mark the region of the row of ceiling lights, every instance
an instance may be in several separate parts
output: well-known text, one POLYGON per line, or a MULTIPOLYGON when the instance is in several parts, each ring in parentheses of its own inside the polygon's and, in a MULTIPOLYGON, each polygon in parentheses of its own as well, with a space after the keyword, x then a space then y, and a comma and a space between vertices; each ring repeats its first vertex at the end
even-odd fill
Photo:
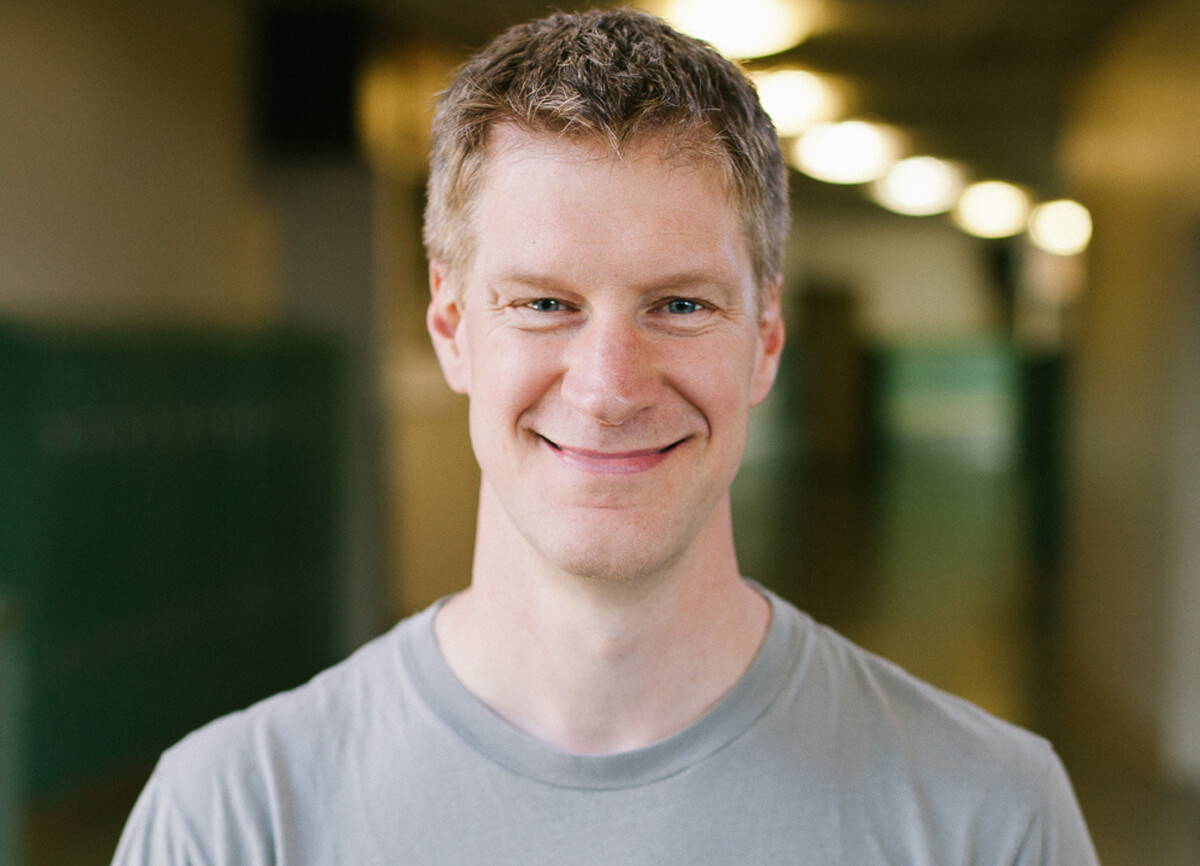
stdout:
MULTIPOLYGON (((956 225, 970 234, 985 238, 1011 237, 1027 231, 1034 245, 1060 257, 1079 254, 1089 245, 1092 229, 1090 214, 1079 202, 1063 199, 1035 205, 1027 190, 1002 180, 990 179, 968 182, 968 172, 961 165, 929 155, 904 156, 908 148, 904 134, 893 126, 845 118, 848 88, 825 77, 801 69, 777 69, 752 73, 764 105, 784 140, 791 165, 813 178, 830 183, 864 186, 869 196, 880 205, 897 213, 916 217, 950 212, 956 225)), ((645 5, 683 31, 704 39, 726 54, 741 60, 778 53, 800 42, 819 24, 820 8, 810 0, 743 0, 735 5, 724 0, 651 0, 645 5)))

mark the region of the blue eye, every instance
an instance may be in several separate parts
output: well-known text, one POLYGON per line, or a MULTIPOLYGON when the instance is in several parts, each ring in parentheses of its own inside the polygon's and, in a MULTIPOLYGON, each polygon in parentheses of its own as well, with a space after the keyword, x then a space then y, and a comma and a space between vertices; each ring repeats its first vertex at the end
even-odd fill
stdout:
POLYGON ((563 309, 563 304, 556 299, 550 298, 541 298, 528 302, 527 306, 531 309, 537 312, 556 312, 563 309))
POLYGON ((695 301, 681 298, 676 298, 667 302, 665 306, 666 311, 673 314, 687 314, 696 312, 701 309, 700 304, 695 301))

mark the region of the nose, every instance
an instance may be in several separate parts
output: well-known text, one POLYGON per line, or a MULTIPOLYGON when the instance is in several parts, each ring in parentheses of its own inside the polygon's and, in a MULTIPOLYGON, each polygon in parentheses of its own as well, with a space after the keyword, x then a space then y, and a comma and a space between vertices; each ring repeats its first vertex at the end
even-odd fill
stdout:
POLYGON ((649 335, 640 332, 637 324, 623 314, 595 315, 573 335, 565 359, 566 363, 560 391, 568 404, 605 426, 621 426, 657 401, 661 383, 649 335))

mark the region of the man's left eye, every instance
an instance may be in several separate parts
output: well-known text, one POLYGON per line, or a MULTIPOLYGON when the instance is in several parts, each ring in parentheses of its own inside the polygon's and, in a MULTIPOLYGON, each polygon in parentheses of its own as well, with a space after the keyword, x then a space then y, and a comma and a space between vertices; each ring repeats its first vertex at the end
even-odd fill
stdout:
POLYGON ((669 301, 664 305, 664 309, 668 312, 674 314, 687 314, 696 312, 701 309, 701 305, 697 302, 692 300, 681 298, 677 298, 669 301))

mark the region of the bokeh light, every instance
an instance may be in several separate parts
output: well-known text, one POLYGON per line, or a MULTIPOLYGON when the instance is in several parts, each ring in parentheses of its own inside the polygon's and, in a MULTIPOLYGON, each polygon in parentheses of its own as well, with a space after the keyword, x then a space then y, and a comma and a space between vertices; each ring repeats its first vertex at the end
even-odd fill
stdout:
POLYGON ((645 6, 683 32, 707 41, 728 57, 743 59, 772 55, 793 47, 809 35, 815 25, 818 11, 814 3, 803 0, 736 0, 650 0, 645 6))
POLYGON ((954 206, 963 188, 963 177, 961 169, 949 162, 930 156, 918 156, 902 160, 892 166, 885 176, 874 185, 872 192, 876 201, 890 210, 904 215, 921 216, 947 212, 954 206))
POLYGON ((1029 222, 1030 237, 1034 244, 1045 251, 1060 256, 1075 255, 1084 251, 1090 242, 1093 227, 1089 211, 1077 202, 1065 199, 1045 203, 1035 208, 1031 214, 1029 222))
POLYGON ((955 222, 967 233, 984 238, 999 238, 1013 236, 1025 230, 1029 213, 1029 199, 1027 194, 1017 186, 1003 181, 992 180, 979 182, 969 185, 962 195, 955 210, 955 222))
POLYGON ((837 87, 826 78, 801 69, 776 69, 752 73, 763 106, 775 125, 780 137, 796 137, 815 124, 832 120, 842 112, 843 98, 837 87))
POLYGON ((792 154, 798 168, 810 176, 829 183, 846 184, 858 184, 873 181, 883 176, 899 156, 901 144, 899 135, 889 127, 863 121, 843 121, 845 122, 819 124, 805 131, 796 142, 792 154))

